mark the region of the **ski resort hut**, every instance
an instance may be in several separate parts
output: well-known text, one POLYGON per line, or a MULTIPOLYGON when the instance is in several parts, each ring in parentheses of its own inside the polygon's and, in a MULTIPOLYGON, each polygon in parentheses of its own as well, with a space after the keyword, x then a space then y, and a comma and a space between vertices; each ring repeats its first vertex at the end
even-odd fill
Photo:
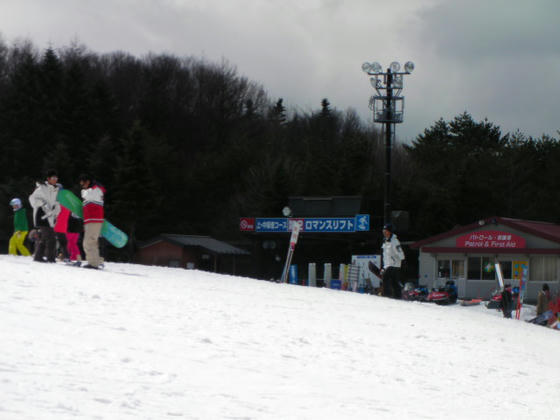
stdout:
POLYGON ((414 243, 411 247, 419 250, 419 283, 430 288, 445 284, 449 280, 454 280, 460 298, 489 298, 493 290, 497 288, 497 282, 494 264, 499 261, 505 282, 515 287, 519 285, 524 266, 528 268, 528 276, 526 285, 525 300, 534 301, 543 284, 547 282, 552 292, 558 292, 560 284, 560 225, 551 223, 498 217, 490 217, 465 226, 461 226, 444 233, 414 243))
POLYGON ((162 234, 139 247, 135 257, 135 262, 142 264, 197 269, 208 271, 231 274, 238 274, 237 265, 251 254, 244 250, 207 236, 201 236, 170 234, 162 234))

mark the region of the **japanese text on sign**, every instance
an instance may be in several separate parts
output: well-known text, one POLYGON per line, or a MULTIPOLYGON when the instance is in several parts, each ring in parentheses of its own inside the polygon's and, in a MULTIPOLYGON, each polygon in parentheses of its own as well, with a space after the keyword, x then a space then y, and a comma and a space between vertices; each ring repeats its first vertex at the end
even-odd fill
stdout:
POLYGON ((500 231, 477 231, 461 236, 456 239, 456 243, 458 247, 473 248, 526 248, 526 242, 524 238, 512 233, 500 231))
POLYGON ((325 218, 255 218, 254 227, 254 232, 287 232, 291 231, 292 223, 297 222, 300 226, 302 232, 329 233, 341 233, 365 231, 369 231, 369 227, 370 215, 357 215, 354 217, 325 218))

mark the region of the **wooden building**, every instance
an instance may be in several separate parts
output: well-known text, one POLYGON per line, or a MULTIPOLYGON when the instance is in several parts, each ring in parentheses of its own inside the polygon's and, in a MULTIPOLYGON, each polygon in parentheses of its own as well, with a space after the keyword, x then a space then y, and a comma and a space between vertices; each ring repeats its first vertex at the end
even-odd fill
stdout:
POLYGON ((196 269, 227 274, 238 274, 238 264, 243 263, 251 254, 247 251, 207 236, 184 235, 172 234, 162 234, 139 247, 135 256, 134 261, 141 264, 196 269))

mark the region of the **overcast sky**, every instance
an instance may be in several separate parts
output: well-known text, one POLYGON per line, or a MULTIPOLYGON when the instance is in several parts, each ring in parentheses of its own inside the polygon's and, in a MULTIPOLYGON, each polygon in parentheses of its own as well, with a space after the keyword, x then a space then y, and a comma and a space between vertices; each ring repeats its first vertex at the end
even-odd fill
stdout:
POLYGON ((413 61, 417 67, 405 80, 405 121, 397 127, 397 137, 409 142, 443 116, 447 121, 467 110, 477 121, 485 118, 501 127, 504 133, 519 130, 528 135, 539 137, 544 133, 559 138, 560 58, 560 0, 554 0, 255 0, 0 0, 0 33, 5 42, 12 43, 17 39, 28 38, 39 48, 68 46, 75 39, 97 53, 119 50, 142 56, 149 52, 193 56, 216 62, 225 59, 251 80, 262 84, 272 99, 283 97, 288 107, 308 112, 317 109, 325 96, 338 111, 353 107, 365 121, 372 121, 367 101, 374 92, 361 68, 363 61, 379 61, 385 69, 393 61, 413 61))

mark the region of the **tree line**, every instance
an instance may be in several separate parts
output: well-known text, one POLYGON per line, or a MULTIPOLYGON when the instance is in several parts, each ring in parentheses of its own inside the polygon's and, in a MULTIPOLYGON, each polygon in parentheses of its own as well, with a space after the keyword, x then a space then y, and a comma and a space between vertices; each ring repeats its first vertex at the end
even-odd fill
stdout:
MULTIPOLYGON (((29 40, 7 45, 0 40, 0 201, 0 237, 7 241, 12 229, 8 201, 15 195, 25 200, 49 167, 58 170, 61 184, 76 191, 78 174, 88 171, 107 187, 106 214, 111 221, 129 234, 131 246, 118 257, 129 259, 136 243, 161 233, 204 234, 226 239, 237 237, 239 216, 278 216, 289 196, 363 195, 365 212, 383 214, 384 161, 385 157, 383 134, 372 124, 365 124, 352 109, 340 112, 324 98, 315 110, 307 112, 287 110, 281 98, 270 98, 264 87, 238 74, 235 67, 225 61, 216 64, 201 59, 163 54, 150 54, 139 58, 123 52, 97 54, 78 44, 39 51, 29 40)), ((505 134, 488 120, 477 122, 466 112, 449 121, 438 120, 408 145, 396 145, 393 151, 393 208, 410 211, 410 237, 418 239, 490 215, 559 221, 555 205, 558 193, 560 144, 548 135, 537 139, 519 133, 505 134)))

